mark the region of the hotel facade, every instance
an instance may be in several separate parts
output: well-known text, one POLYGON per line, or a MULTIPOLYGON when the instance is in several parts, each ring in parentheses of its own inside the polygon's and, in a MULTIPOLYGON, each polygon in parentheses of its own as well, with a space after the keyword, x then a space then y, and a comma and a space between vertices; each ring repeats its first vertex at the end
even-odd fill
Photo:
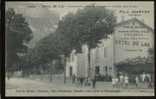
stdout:
POLYGON ((126 60, 127 59, 132 59, 138 57, 148 57, 148 52, 149 48, 154 48, 154 33, 153 29, 148 26, 143 22, 135 18, 130 19, 119 23, 115 26, 115 31, 106 39, 102 39, 100 44, 98 44, 98 46, 90 51, 90 65, 89 67, 88 54, 88 49, 87 45, 84 44, 82 47, 82 53, 76 53, 76 51, 74 49, 71 53, 70 57, 67 57, 66 68, 66 77, 70 77, 73 75, 77 76, 78 77, 86 77, 90 76, 92 77, 97 73, 101 75, 104 75, 115 76, 117 71, 116 70, 115 64, 126 60))

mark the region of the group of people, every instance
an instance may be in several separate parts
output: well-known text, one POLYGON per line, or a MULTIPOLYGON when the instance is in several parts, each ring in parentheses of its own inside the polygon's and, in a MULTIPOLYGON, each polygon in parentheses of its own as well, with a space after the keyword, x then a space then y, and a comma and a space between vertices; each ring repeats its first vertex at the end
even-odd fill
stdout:
MULTIPOLYGON (((146 87, 150 88, 154 87, 153 86, 154 79, 151 74, 149 74, 144 72, 139 76, 137 78, 136 76, 136 81, 138 79, 138 83, 139 81, 142 82, 146 87), (141 78, 140 80, 139 77, 141 78)), ((137 85, 138 87, 138 84, 137 85)))
POLYGON ((118 77, 112 77, 112 82, 113 88, 117 87, 116 88, 124 87, 128 87, 129 83, 129 77, 126 75, 122 75, 122 74, 118 77))
MULTIPOLYGON (((113 88, 129 88, 127 87, 131 84, 133 84, 132 81, 132 79, 135 83, 135 86, 138 87, 139 87, 141 83, 145 86, 149 87, 147 88, 152 88, 153 86, 153 79, 151 75, 147 73, 143 73, 139 75, 136 75, 132 77, 131 77, 127 74, 125 74, 121 73, 121 74, 115 77, 112 77, 112 84, 113 88)), ((94 79, 92 79, 81 77, 76 77, 76 75, 72 75, 72 83, 76 83, 80 85, 81 86, 91 86, 91 84, 93 88, 95 88, 97 80, 96 78, 97 78, 95 75, 94 79)))
MULTIPOLYGON (((146 73, 143 73, 139 75, 136 75, 134 79, 134 76, 132 79, 134 80, 135 84, 136 87, 140 86, 138 85, 142 83, 144 86, 147 86, 147 88, 152 88, 153 87, 152 80, 152 76, 150 74, 146 73)), ((127 88, 129 84, 130 80, 129 82, 129 77, 126 73, 125 75, 121 74, 117 77, 113 77, 112 80, 112 84, 113 88, 118 88, 122 87, 123 88, 127 88)))
POLYGON ((91 86, 91 84, 93 88, 95 88, 96 82, 96 76, 94 79, 90 79, 85 77, 77 77, 74 75, 72 75, 72 83, 76 83, 80 85, 81 86, 91 86))

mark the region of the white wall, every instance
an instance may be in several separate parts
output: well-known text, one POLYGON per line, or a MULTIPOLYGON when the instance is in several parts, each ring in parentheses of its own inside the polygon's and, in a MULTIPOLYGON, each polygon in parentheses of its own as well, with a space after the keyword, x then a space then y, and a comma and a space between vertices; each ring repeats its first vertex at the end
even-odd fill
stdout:
POLYGON ((98 45, 99 46, 91 50, 91 64, 92 72, 95 72, 95 66, 100 66, 100 74, 106 75, 104 74, 106 74, 105 67, 107 66, 108 69, 107 70, 108 75, 113 75, 114 73, 114 66, 113 68, 114 64, 112 63, 114 63, 113 56, 113 39, 112 41, 113 37, 112 36, 108 36, 111 38, 108 39, 104 39, 100 41, 102 42, 98 45), (105 53, 106 55, 106 56, 104 55, 105 53))
POLYGON ((114 55, 115 53, 115 63, 117 63, 124 60, 128 58, 134 58, 138 56, 145 57, 149 56, 148 55, 148 49, 154 45, 153 43, 154 39, 152 35, 154 34, 146 28, 144 27, 140 24, 136 22, 135 23, 134 25, 131 21, 130 23, 126 24, 123 24, 122 26, 116 27, 114 36, 115 40, 114 41, 115 51, 114 55), (119 44, 118 40, 127 41, 129 42, 129 45, 119 44), (149 47, 143 46, 140 45, 143 43, 146 42, 150 44, 150 46, 149 47), (138 46, 134 45, 133 44, 134 41, 138 41, 139 43, 139 45, 138 46), (141 27, 139 28, 127 28, 123 26, 135 27, 141 27), (127 32, 120 32, 122 31, 129 31, 127 32), (141 36, 136 36, 136 34, 138 34, 141 36), (136 31, 138 32, 135 32, 136 31), (133 39, 134 38, 136 39, 133 39))
POLYGON ((76 52, 73 50, 71 53, 70 57, 68 57, 66 64, 66 77, 70 77, 70 67, 72 67, 72 74, 78 75, 77 74, 77 59, 76 52))

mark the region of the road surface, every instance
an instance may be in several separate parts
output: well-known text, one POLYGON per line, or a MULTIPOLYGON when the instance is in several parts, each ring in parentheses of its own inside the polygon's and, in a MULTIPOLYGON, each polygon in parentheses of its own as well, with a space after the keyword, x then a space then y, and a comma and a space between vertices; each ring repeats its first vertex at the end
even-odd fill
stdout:
POLYGON ((38 79, 39 80, 34 79, 24 78, 11 78, 10 80, 6 80, 6 96, 74 96, 95 96, 95 95, 102 96, 154 96, 154 89, 136 88, 135 88, 132 86, 127 89, 112 88, 111 83, 109 82, 97 82, 96 87, 94 90, 91 86, 86 87, 86 86, 81 87, 80 85, 76 84, 72 84, 71 80, 66 82, 68 83, 64 84, 62 79, 58 80, 54 80, 51 82, 38 79))

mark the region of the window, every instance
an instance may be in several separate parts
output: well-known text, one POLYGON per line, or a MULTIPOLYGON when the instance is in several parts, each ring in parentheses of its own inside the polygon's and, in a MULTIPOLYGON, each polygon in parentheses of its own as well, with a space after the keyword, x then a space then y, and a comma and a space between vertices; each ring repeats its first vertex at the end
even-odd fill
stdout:
POLYGON ((107 48, 104 48, 104 57, 107 57, 107 48))

